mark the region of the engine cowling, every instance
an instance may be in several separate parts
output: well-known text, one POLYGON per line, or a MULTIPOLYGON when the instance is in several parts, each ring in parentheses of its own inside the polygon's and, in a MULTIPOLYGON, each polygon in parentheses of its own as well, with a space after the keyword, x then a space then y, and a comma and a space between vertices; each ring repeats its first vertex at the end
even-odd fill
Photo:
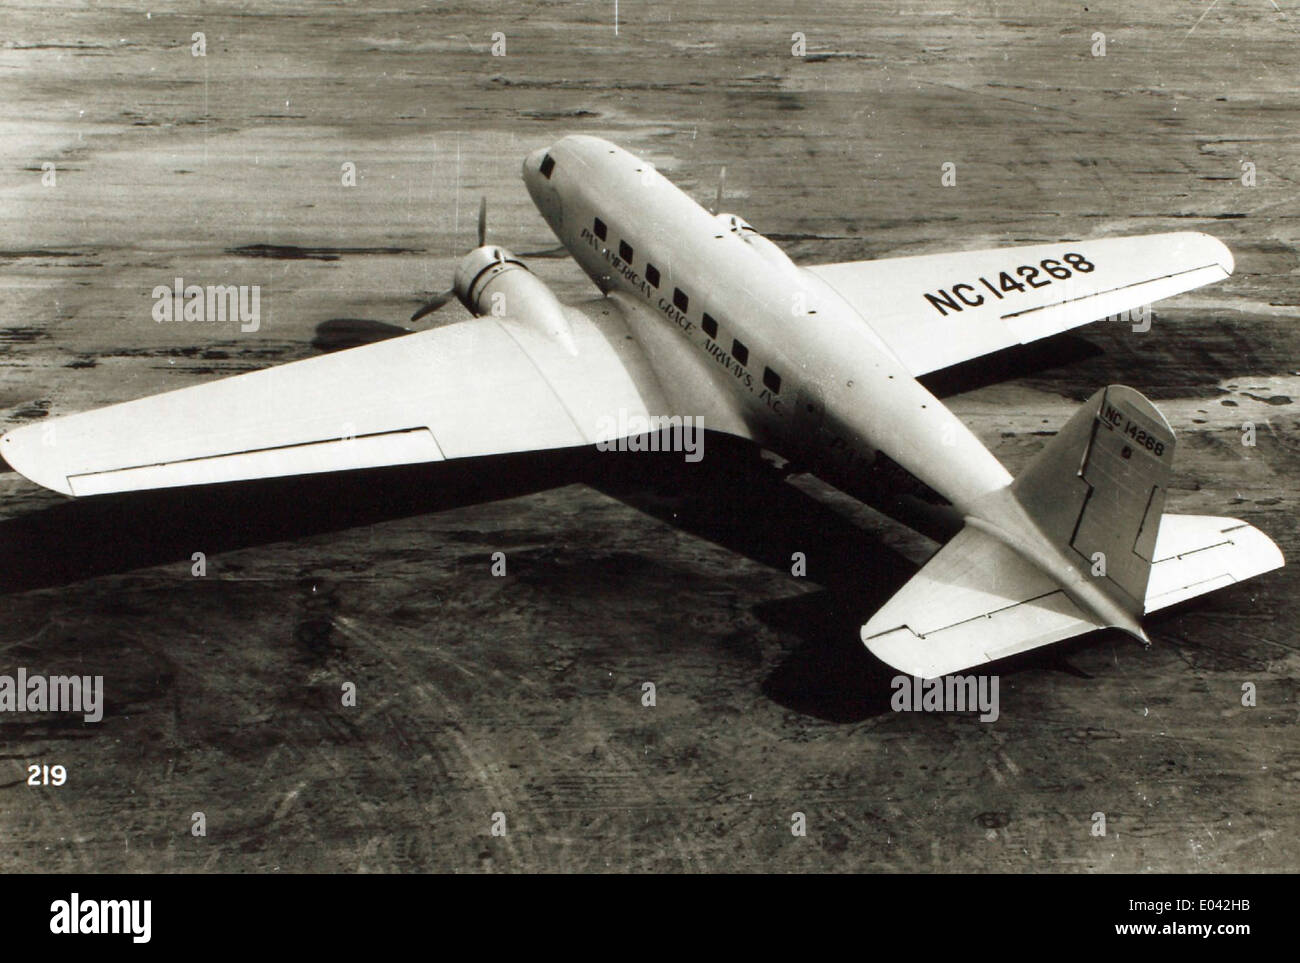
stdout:
POLYGON ((454 285, 457 296, 465 307, 476 316, 508 317, 527 323, 540 332, 561 341, 570 352, 576 354, 571 331, 564 308, 547 285, 533 274, 522 261, 505 248, 493 245, 477 248, 463 259, 456 272, 454 285))

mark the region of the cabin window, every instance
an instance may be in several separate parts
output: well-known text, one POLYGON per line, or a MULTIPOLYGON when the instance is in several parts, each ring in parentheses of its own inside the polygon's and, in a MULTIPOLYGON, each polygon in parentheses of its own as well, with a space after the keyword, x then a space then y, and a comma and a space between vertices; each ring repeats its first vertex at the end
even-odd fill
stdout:
POLYGON ((555 166, 555 159, 547 153, 544 157, 539 167, 539 171, 545 178, 550 179, 553 170, 555 166))
POLYGON ((634 253, 633 248, 625 241, 619 241, 619 257, 625 262, 630 263, 633 261, 634 253))
POLYGON ((781 387, 781 377, 769 367, 765 367, 763 377, 763 384, 775 394, 779 394, 781 387))
POLYGON ((687 312, 689 301, 688 296, 679 288, 675 288, 673 294, 673 302, 676 307, 683 312, 687 312))
POLYGON ((710 314, 704 313, 702 317, 702 327, 707 336, 711 338, 716 338, 718 330, 717 322, 710 314))
POLYGON ((742 365, 747 365, 748 361, 748 348, 739 339, 733 340, 732 351, 732 355, 737 362, 742 365))
POLYGON ((594 219, 594 232, 597 237, 603 241, 607 238, 607 228, 605 224, 599 217, 594 219))
POLYGON ((654 265, 647 263, 645 271, 646 280, 652 285, 657 288, 660 282, 660 274, 658 270, 654 265))

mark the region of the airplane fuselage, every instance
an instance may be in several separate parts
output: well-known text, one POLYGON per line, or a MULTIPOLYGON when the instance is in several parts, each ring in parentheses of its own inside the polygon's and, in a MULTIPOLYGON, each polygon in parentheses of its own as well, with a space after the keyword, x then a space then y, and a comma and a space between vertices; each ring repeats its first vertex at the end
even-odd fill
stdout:
MULTIPOLYGON (((536 205, 575 260, 605 294, 639 303, 677 333, 675 338, 716 368, 752 433, 782 451, 842 470, 867 465, 882 451, 963 512, 982 497, 1009 484, 1010 476, 963 423, 916 381, 854 308, 815 275, 796 266, 774 245, 732 215, 712 215, 645 162, 599 137, 571 136, 527 158, 523 176, 536 205)), ((677 373, 658 365, 657 374, 671 397, 677 373)))
POLYGON ((647 331, 639 337, 665 392, 680 408, 708 392, 675 396, 676 378, 687 392, 700 358, 725 373, 724 382, 751 434, 781 450, 804 454, 815 472, 823 464, 838 470, 869 464, 880 451, 951 503, 964 520, 987 531, 1053 577, 1101 621, 1145 638, 1136 620, 1081 571, 1068 553, 1050 542, 1011 493, 1011 475, 960 420, 917 381, 855 308, 815 275, 796 266, 772 244, 729 215, 712 215, 641 159, 600 138, 575 134, 527 157, 522 175, 535 204, 566 248, 605 294, 652 311, 680 349, 671 353, 647 331))

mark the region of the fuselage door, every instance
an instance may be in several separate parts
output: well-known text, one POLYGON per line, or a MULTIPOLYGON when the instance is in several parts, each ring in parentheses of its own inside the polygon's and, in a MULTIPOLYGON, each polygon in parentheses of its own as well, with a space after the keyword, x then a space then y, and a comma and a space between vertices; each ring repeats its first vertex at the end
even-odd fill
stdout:
POLYGON ((797 393, 797 404, 791 423, 793 449, 802 453, 816 449, 822 437, 822 429, 824 424, 825 408, 822 394, 815 384, 809 383, 802 384, 797 393))

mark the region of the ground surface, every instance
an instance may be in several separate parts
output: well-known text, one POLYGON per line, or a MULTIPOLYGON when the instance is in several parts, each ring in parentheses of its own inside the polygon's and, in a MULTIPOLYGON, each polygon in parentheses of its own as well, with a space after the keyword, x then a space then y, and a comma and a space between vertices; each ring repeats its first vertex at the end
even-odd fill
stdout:
MULTIPOLYGON (((823 486, 713 456, 691 471, 675 460, 574 453, 75 503, 0 474, 0 671, 103 673, 108 698, 104 722, 0 716, 0 822, 6 870, 276 870, 1300 870, 1297 568, 1286 569, 1152 621, 1153 649, 1102 634, 1001 666, 1001 719, 890 712, 889 672, 861 651, 856 628, 935 548, 823 486), (26 786, 29 763, 65 764, 70 781, 60 789, 26 786), (808 579, 790 577, 790 552, 808 553, 808 579), (344 682, 358 686, 357 708, 339 705, 344 682), (506 578, 488 572, 495 551, 508 555, 506 578), (807 814, 807 837, 790 834, 793 812, 807 814), (196 551, 208 553, 208 576, 191 576, 196 551), (1092 813, 1106 813, 1107 836, 1091 836, 1092 813), (207 815, 206 838, 189 833, 195 811, 207 815), (1240 705, 1244 682, 1257 686, 1258 706, 1240 705), (657 706, 640 704, 645 681, 657 685, 657 706), (505 814, 506 836, 490 836, 493 812, 505 814)), ((1097 386, 1120 381, 1150 393, 1180 435, 1172 510, 1244 517, 1300 560, 1295 512, 1300 126, 1294 92, 1300 12, 1293 3, 1034 4, 1031 13, 987 3, 863 6, 622 2, 617 36, 611 3, 430 3, 408 12, 377 4, 1 4, 0 425, 5 427, 313 354, 400 325, 424 296, 447 285, 485 192, 495 238, 522 251, 554 244, 517 177, 523 154, 570 131, 598 132, 647 157, 702 201, 727 164, 728 204, 806 262, 1187 228, 1214 232, 1236 253, 1231 280, 1160 305, 1150 332, 1097 324, 1029 355, 934 379, 949 401, 1014 472, 1097 386), (261 330, 153 321, 150 291, 175 279, 263 286, 261 330), (806 34, 807 57, 791 57, 793 32, 806 34), (958 185, 940 187, 940 165, 951 161, 958 185), (491 56, 493 32, 506 34, 507 56, 491 56), (191 56, 194 32, 206 34, 207 57, 191 56), (1256 424, 1258 445, 1242 446, 1242 423, 1256 424), (339 183, 346 162, 357 165, 357 187, 339 183)), ((591 293, 571 262, 533 262, 563 297, 591 293)))

